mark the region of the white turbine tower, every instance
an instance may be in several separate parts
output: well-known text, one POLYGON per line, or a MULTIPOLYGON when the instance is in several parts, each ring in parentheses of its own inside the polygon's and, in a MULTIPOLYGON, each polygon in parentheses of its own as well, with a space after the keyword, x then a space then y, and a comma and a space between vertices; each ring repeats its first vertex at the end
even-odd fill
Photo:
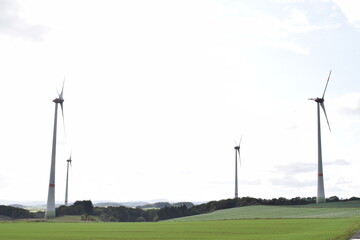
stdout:
POLYGON ((322 109, 323 109, 330 132, 332 132, 331 131, 324 104, 324 99, 325 93, 327 88, 331 73, 331 71, 330 71, 325 88, 323 94, 321 98, 309 98, 309 100, 314 100, 317 104, 317 122, 318 134, 317 132, 318 138, 318 170, 317 191, 317 196, 316 203, 324 203, 326 202, 324 188, 323 170, 322 157, 321 136, 320 114, 320 105, 322 109))
POLYGON ((239 162, 241 166, 240 150, 240 146, 242 138, 241 136, 239 143, 238 145, 235 140, 236 146, 234 147, 235 151, 235 198, 238 198, 238 169, 237 162, 238 162, 237 158, 239 155, 239 162))
POLYGON ((53 135, 52 150, 51 161, 50 176, 48 194, 47 205, 45 214, 45 218, 48 219, 55 218, 55 167, 56 151, 56 147, 57 125, 57 120, 58 104, 60 104, 62 112, 63 121, 64 123, 63 103, 64 101, 63 96, 64 82, 62 88, 60 95, 58 92, 58 98, 54 99, 53 101, 55 104, 55 109, 54 124, 53 135))
POLYGON ((68 203, 68 182, 69 168, 69 164, 71 167, 72 158, 71 160, 71 155, 70 153, 70 157, 67 161, 66 159, 67 163, 67 168, 66 183, 66 187, 65 200, 65 204, 67 207, 68 203))

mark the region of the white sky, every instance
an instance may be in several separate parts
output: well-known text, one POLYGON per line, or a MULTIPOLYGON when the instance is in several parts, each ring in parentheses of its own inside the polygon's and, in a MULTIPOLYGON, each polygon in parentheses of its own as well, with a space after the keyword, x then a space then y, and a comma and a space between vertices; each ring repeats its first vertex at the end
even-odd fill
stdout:
POLYGON ((0 106, 1 110, 0 139, 0 200, 23 201, 35 200, 46 202, 48 188, 55 98, 65 76, 64 105, 67 137, 65 141, 61 116, 58 122, 58 149, 56 169, 56 201, 63 203, 65 192, 66 160, 72 151, 73 165, 70 177, 69 201, 86 199, 120 201, 164 199, 172 201, 208 201, 234 197, 234 141, 243 136, 241 149, 242 165, 239 171, 239 195, 263 198, 316 196, 317 160, 316 105, 309 97, 321 97, 330 69, 333 71, 325 97, 325 104, 332 131, 328 130, 323 114, 321 114, 325 187, 326 197, 335 196, 346 198, 360 195, 360 67, 360 5, 357 1, 310 1, 273 0, 249 1, 145 1, 17 0, 0 0, 0 106))

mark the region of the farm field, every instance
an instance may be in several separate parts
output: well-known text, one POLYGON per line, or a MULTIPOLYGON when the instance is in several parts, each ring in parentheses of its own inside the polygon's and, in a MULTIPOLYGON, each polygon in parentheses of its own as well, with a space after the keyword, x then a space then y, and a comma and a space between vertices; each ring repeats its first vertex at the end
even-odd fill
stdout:
POLYGON ((346 218, 360 216, 360 205, 358 208, 352 207, 317 207, 317 205, 313 205, 313 207, 307 206, 267 206, 260 205, 256 206, 241 207, 221 210, 220 210, 205 214, 196 215, 192 216, 173 219, 167 221, 203 221, 214 220, 257 219, 289 218, 287 219, 298 218, 346 218))
POLYGON ((221 210, 206 214, 160 222, 127 223, 109 222, 80 222, 80 216, 64 216, 45 222, 24 221, 6 222, 0 222, 0 239, 13 240, 43 239, 62 240, 80 240, 84 239, 93 240, 118 240, 139 239, 150 240, 161 239, 178 240, 197 239, 260 240, 300 240, 304 239, 329 240, 348 240, 356 231, 360 230, 360 208, 356 202, 348 204, 336 206, 332 204, 326 205, 289 206, 253 206, 221 210))
POLYGON ((0 223, 0 239, 13 240, 11 239, 25 240, 29 239, 76 240, 84 239, 95 240, 116 239, 120 240, 125 239, 189 239, 240 239, 238 240, 246 239, 291 240, 304 239, 328 240, 337 239, 335 240, 347 239, 356 230, 360 228, 360 218, 342 218, 340 219, 272 219, 209 221, 179 222, 134 223, 65 223, 43 222, 15 222, 11 223, 7 222, 0 223))

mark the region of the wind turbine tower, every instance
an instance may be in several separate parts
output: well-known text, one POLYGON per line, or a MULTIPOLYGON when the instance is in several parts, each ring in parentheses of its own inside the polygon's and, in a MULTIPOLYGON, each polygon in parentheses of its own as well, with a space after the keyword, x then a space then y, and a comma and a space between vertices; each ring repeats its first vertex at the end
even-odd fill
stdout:
POLYGON ((72 162, 71 158, 71 154, 70 157, 67 161, 66 159, 67 163, 67 168, 66 183, 66 187, 65 200, 65 204, 67 207, 68 203, 68 182, 69 168, 69 164, 71 167, 71 162, 72 162))
POLYGON ((60 104, 62 112, 63 119, 64 121, 63 106, 63 101, 64 103, 63 94, 64 84, 63 84, 61 93, 59 94, 58 92, 58 98, 54 99, 53 101, 55 104, 55 109, 54 124, 53 133, 52 150, 51 161, 50 176, 48 192, 47 207, 46 206, 45 218, 48 219, 55 218, 55 167, 56 151, 56 147, 57 125, 57 119, 58 105, 60 104))
POLYGON ((237 157, 239 156, 239 162, 241 166, 240 151, 240 146, 242 137, 241 137, 238 145, 235 140, 236 146, 234 147, 235 151, 235 198, 238 198, 238 167, 237 165, 238 161, 237 157))
POLYGON ((320 107, 322 108, 327 121, 328 126, 331 133, 331 130, 326 112, 324 104, 324 98, 325 94, 331 74, 331 71, 330 71, 325 88, 323 94, 321 98, 309 98, 309 100, 314 100, 317 104, 317 124, 318 134, 317 132, 318 138, 318 169, 317 190, 317 196, 316 203, 326 203, 324 187, 323 170, 322 157, 321 136, 320 112, 320 107))

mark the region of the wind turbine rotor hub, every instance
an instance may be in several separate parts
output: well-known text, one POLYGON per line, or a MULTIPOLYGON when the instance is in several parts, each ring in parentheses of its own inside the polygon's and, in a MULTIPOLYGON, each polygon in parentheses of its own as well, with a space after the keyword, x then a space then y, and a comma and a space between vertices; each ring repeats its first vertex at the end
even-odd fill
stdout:
POLYGON ((234 149, 239 150, 240 148, 240 146, 235 146, 234 149))
POLYGON ((58 98, 57 98, 53 100, 54 103, 58 103, 62 104, 64 101, 64 99, 58 98))
POLYGON ((315 101, 316 102, 320 103, 324 102, 324 98, 316 98, 315 101))

